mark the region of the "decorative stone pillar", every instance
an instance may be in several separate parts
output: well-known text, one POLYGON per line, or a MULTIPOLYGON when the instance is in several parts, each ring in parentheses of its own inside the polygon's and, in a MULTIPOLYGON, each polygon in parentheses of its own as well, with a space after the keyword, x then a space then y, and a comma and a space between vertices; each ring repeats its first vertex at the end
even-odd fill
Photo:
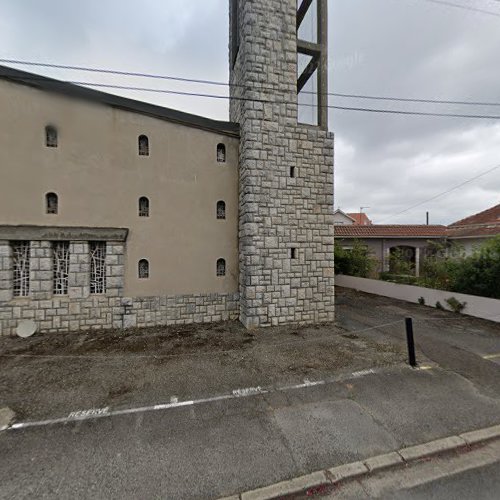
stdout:
POLYGON ((106 274, 107 278, 106 295, 113 297, 120 297, 123 295, 124 281, 124 252, 125 250, 124 243, 109 241, 106 246, 106 274))
POLYGON ((47 241, 31 241, 30 248, 30 297, 35 300, 46 300, 51 299, 53 291, 53 272, 52 251, 51 242, 47 241))
POLYGON ((69 297, 73 299, 84 298, 88 297, 90 293, 90 263, 89 246, 88 242, 78 241, 70 241, 70 260, 69 269, 68 292, 69 297))
POLYGON ((0 240, 0 303, 12 300, 13 296, 13 271, 12 250, 9 241, 0 240))

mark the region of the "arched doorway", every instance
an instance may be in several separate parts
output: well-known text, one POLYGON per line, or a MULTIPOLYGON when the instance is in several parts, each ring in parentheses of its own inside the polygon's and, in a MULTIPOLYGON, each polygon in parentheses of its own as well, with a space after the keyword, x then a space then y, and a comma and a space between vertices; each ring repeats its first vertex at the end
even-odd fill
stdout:
POLYGON ((411 246, 399 245, 390 248, 389 268, 391 274, 408 275, 414 275, 416 267, 416 248, 411 246))

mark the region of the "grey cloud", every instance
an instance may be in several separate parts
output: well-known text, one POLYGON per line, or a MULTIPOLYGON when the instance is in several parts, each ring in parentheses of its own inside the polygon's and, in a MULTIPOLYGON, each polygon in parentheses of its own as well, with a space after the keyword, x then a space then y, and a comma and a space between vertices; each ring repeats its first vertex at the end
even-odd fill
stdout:
MULTIPOLYGON (((330 3, 330 90, 334 92, 470 100, 500 101, 500 19, 418 0, 336 0, 330 3)), ((139 3, 131 0, 88 0, 79 2, 64 0, 0 0, 0 56, 6 57, 112 68, 226 81, 228 77, 228 0, 144 0, 139 3)), ((332 110, 329 124, 337 139, 336 164, 336 205, 355 211, 362 205, 371 206, 370 214, 378 222, 415 203, 433 196, 499 162, 500 129, 497 121, 381 115, 332 110)), ((432 210, 432 221, 447 223, 497 203, 500 197, 500 170, 448 195, 388 222, 421 222, 426 209, 432 210)), ((124 95, 220 119, 227 119, 227 101, 122 91, 116 92, 124 95)), ((32 69, 59 78, 227 94, 227 88, 180 84, 171 82, 87 74, 44 69, 32 69)), ((500 109, 358 101, 334 98, 332 104, 365 107, 451 112, 500 114, 500 109)), ((490 10, 500 10, 500 6, 490 5, 490 10)))

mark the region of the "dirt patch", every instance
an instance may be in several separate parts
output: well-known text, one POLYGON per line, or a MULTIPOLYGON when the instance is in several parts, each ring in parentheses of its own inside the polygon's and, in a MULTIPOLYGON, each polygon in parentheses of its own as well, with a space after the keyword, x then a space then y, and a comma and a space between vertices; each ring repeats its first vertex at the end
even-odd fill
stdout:
POLYGON ((331 324, 308 326, 290 326, 247 331, 239 322, 226 322, 221 324, 172 326, 122 331, 116 330, 40 335, 28 339, 10 338, 0 339, 0 405, 7 405, 14 409, 20 418, 29 419, 59 416, 80 409, 119 405, 148 404, 169 401, 171 397, 186 398, 204 397, 240 388, 303 381, 304 377, 311 379, 321 379, 341 371, 352 371, 379 366, 398 364, 404 362, 404 352, 391 345, 377 343, 369 339, 360 339, 331 324))

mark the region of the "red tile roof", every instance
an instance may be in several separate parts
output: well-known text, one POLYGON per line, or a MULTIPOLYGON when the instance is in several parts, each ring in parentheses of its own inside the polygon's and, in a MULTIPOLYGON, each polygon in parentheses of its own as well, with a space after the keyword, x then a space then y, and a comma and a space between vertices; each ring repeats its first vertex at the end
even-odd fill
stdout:
POLYGON ((480 224, 499 223, 500 225, 500 204, 495 206, 481 212, 458 221, 450 225, 449 227, 463 226, 467 226, 480 224))
POLYGON ((440 225, 339 225, 334 227, 335 236, 339 237, 356 238, 438 238, 446 236, 446 226, 440 225))
POLYGON ((500 235, 500 204, 497 205, 486 210, 456 222, 450 225, 448 231, 448 236, 452 238, 481 237, 500 235))
POLYGON ((370 225, 373 223, 372 222, 365 213, 347 213, 347 215, 353 219, 354 219, 356 225, 370 225))
POLYGON ((447 236, 451 238, 481 237, 486 237, 491 236, 500 235, 500 223, 496 224, 491 224, 470 226, 454 227, 450 227, 447 232, 447 236))

